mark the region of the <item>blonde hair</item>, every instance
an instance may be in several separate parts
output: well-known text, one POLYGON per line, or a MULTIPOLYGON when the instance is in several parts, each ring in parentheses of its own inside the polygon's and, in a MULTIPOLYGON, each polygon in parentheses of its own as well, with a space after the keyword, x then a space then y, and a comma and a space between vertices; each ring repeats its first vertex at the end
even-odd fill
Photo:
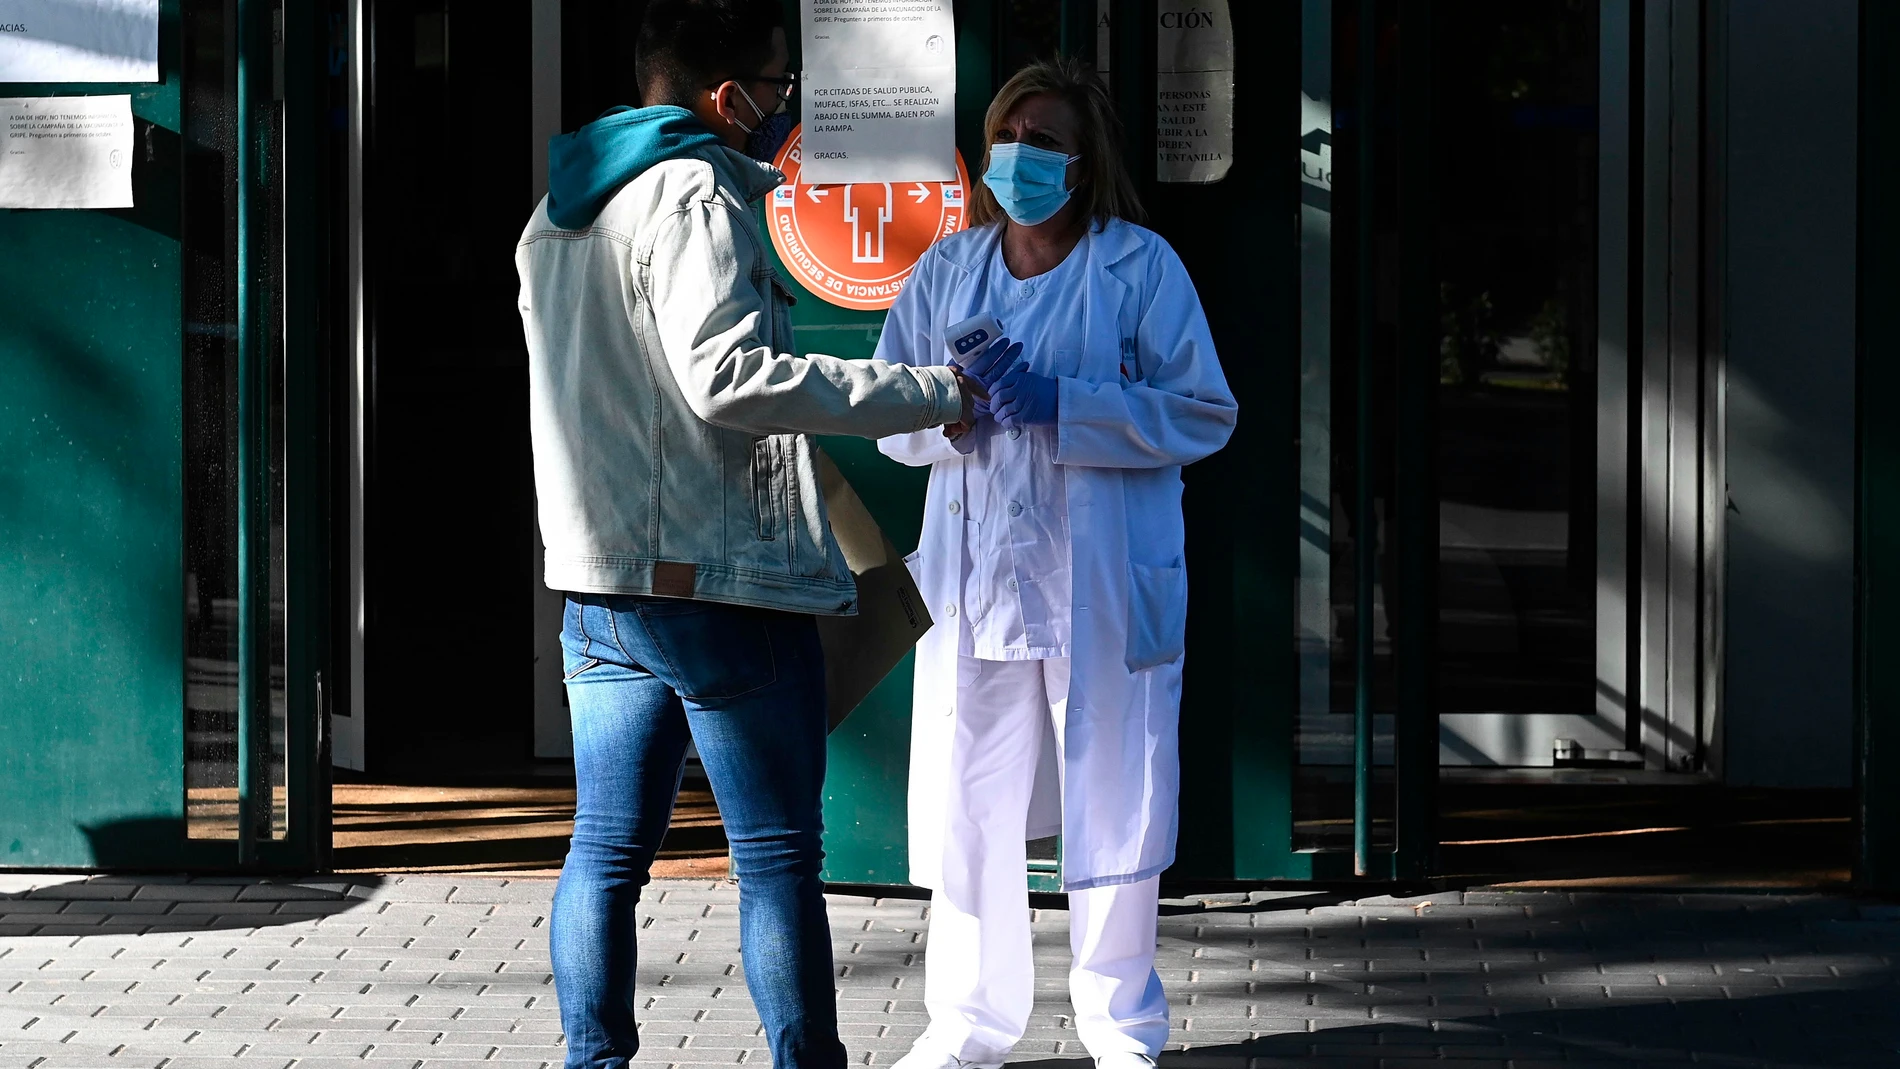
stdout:
MULTIPOLYGON (((1124 163, 1122 126, 1111 100, 1093 69, 1070 57, 1033 62, 1012 76, 998 92, 985 113, 982 172, 987 172, 996 131, 1015 109, 1027 98, 1047 94, 1067 102, 1077 117, 1081 176, 1071 196, 1081 216, 1097 227, 1114 218, 1140 223, 1145 218, 1133 181, 1124 163)), ((971 192, 970 226, 982 226, 1007 218, 980 174, 971 192)))

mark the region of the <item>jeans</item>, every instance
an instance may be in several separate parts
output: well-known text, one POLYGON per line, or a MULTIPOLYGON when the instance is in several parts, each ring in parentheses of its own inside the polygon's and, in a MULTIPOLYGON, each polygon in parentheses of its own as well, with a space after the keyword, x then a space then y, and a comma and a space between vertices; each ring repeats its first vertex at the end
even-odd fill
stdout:
POLYGON ((670 819, 689 739, 696 743, 723 820, 739 885, 742 951, 747 983, 778 1069, 843 1069, 847 1055, 838 1037, 830 933, 820 877, 826 722, 823 660, 814 620, 807 616, 686 600, 571 594, 567 599, 562 640, 574 744, 578 797, 574 833, 553 903, 549 941, 570 1069, 624 1069, 640 1046, 635 1024, 636 906, 670 819))

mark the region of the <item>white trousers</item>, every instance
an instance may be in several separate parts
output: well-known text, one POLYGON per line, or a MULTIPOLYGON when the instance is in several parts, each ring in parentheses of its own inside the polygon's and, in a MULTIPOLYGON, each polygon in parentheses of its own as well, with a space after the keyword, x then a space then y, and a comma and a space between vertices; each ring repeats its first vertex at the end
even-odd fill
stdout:
MULTIPOLYGON (((971 902, 952 902, 941 892, 933 894, 925 964, 925 1000, 931 1022, 919 1045, 979 1063, 1001 1062, 1024 1034, 1032 1011, 1035 985, 1024 844, 1032 789, 1048 725, 1053 724, 1059 762, 1070 669, 1069 659, 993 661, 959 659, 958 742, 948 809, 955 848, 969 856, 974 874, 971 902)), ((1170 1033, 1167 1002, 1155 968, 1159 877, 1140 882, 1070 892, 1070 989, 1076 1033, 1093 1057, 1120 1051, 1158 1056, 1170 1033)))

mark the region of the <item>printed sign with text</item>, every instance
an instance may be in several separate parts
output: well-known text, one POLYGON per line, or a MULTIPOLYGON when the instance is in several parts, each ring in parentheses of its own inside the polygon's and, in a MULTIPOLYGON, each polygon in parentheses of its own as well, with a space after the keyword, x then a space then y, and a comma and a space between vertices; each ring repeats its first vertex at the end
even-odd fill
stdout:
POLYGON ((0 83, 117 83, 158 81, 158 42, 159 0, 0 0, 0 83))

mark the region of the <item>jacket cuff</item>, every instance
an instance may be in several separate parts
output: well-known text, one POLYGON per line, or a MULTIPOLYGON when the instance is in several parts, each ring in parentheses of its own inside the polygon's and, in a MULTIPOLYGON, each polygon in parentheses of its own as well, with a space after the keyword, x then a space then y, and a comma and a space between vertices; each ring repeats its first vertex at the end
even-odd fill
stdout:
POLYGON ((919 430, 937 427, 957 421, 961 414, 961 397, 954 370, 941 364, 910 368, 918 377, 927 394, 925 418, 919 425, 919 430))

